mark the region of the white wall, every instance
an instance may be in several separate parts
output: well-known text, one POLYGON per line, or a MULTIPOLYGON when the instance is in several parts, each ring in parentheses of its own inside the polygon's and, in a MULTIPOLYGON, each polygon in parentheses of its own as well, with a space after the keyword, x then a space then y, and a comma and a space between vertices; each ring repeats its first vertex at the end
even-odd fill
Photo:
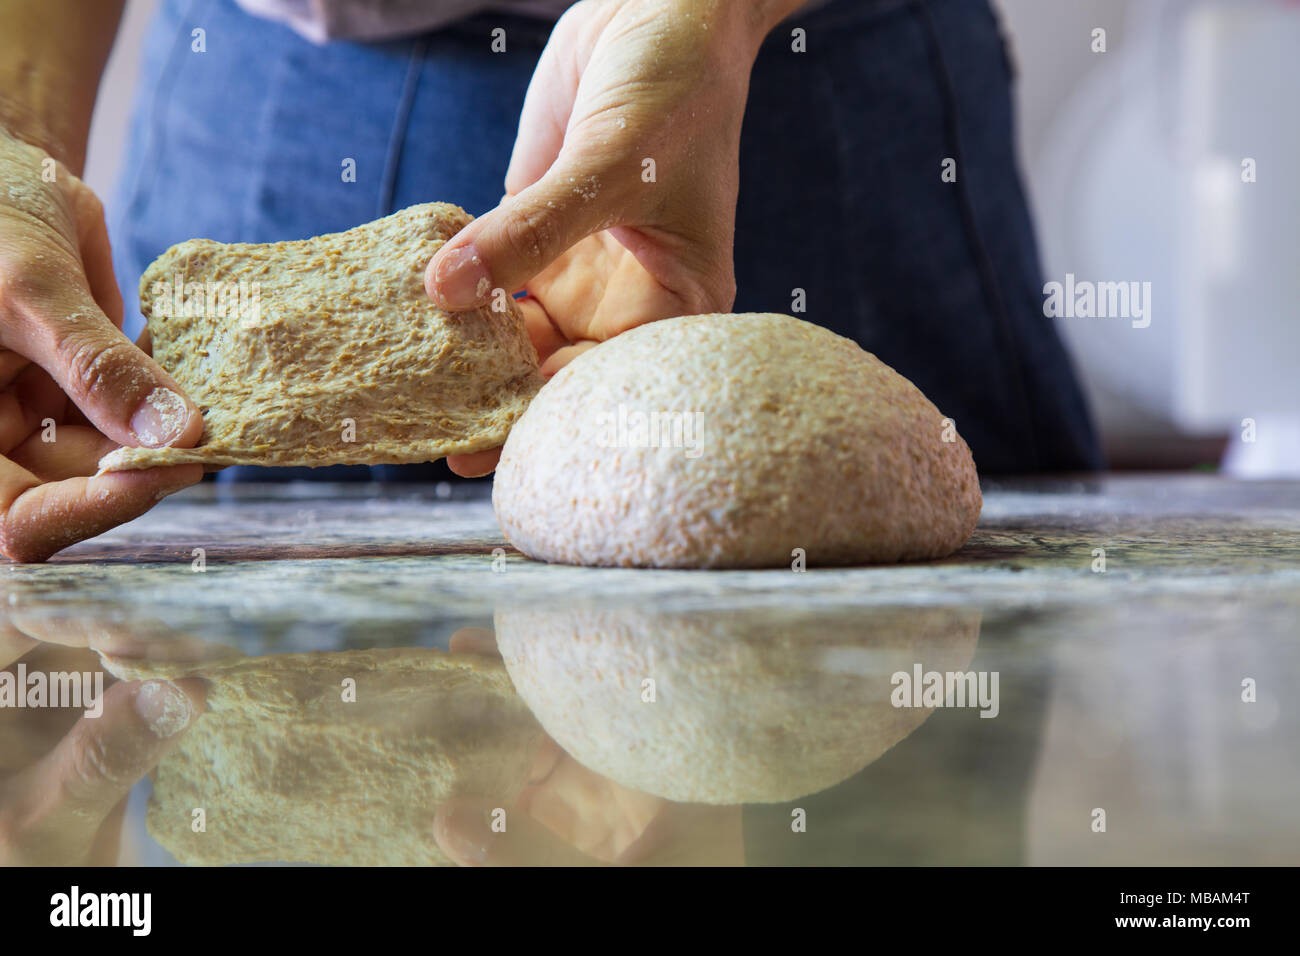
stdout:
POLYGON ((91 128, 84 179, 105 202, 109 201, 119 168, 136 81, 141 44, 145 27, 159 0, 128 0, 119 31, 102 79, 91 128))

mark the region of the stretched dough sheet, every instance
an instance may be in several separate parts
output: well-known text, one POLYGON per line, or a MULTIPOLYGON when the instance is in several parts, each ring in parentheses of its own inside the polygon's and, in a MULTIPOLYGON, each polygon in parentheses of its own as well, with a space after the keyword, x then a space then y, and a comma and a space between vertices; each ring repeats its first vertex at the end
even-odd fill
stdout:
POLYGON ((141 280, 140 296, 156 359, 201 407, 206 425, 195 448, 120 448, 100 459, 99 473, 195 462, 213 465, 312 466, 419 462, 499 447, 542 383, 537 358, 512 297, 501 292, 482 309, 452 314, 437 308, 424 293, 423 274, 430 257, 473 218, 456 206, 429 202, 347 231, 306 240, 264 244, 225 244, 197 238, 172 247, 149 266, 141 280))

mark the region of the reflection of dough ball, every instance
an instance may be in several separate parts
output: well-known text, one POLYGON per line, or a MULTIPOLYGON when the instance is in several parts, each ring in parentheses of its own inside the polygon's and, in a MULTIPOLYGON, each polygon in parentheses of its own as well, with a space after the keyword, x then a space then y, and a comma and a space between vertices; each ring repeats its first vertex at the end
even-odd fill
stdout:
POLYGON ((551 737, 580 764, 624 786, 676 801, 716 804, 782 802, 829 788, 861 770, 925 721, 931 709, 892 706, 892 675, 921 663, 926 670, 961 670, 970 664, 979 637, 980 612, 968 609, 881 609, 837 607, 814 612, 765 607, 718 607, 690 612, 665 612, 639 606, 579 607, 568 609, 497 610, 497 642, 515 688, 551 737), (654 702, 644 699, 652 679, 654 702))
POLYGON ((749 567, 790 565, 794 549, 804 549, 808 564, 887 562, 943 557, 965 543, 977 521, 982 500, 971 453, 939 411, 912 383, 845 338, 788 316, 751 314, 680 317, 635 328, 579 356, 546 384, 508 436, 496 475, 493 501, 507 538, 526 555, 547 561, 592 565, 674 567, 749 567))

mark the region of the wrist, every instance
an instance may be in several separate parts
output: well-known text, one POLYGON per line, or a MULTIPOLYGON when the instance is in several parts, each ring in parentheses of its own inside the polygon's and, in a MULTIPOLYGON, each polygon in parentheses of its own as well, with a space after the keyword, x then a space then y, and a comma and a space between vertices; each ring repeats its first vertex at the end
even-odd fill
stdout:
POLYGON ((68 124, 49 121, 42 116, 40 111, 12 99, 0 96, 0 135, 43 151, 60 162, 75 173, 80 174, 85 159, 85 136, 78 137, 75 132, 68 128, 68 124))
POLYGON ((84 161, 87 136, 99 79, 114 38, 124 0, 5 0, 0 3, 0 124, 16 139, 42 149, 79 175, 84 161))

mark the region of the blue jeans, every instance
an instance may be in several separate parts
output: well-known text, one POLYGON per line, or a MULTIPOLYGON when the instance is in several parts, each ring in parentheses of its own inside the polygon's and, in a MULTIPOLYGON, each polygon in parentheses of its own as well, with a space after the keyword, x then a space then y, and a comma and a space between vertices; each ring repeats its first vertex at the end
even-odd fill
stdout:
MULTIPOLYGON (((804 290, 806 318, 860 343, 917 384, 958 427, 985 474, 1098 468, 1100 457, 1084 401, 1058 334, 1042 310, 1042 282, 1031 222, 1014 160, 1010 70, 996 20, 985 0, 838 0, 793 21, 807 31, 807 52, 792 52, 789 25, 775 29, 755 62, 742 136, 735 256, 739 311, 794 312, 796 290, 804 290), (941 162, 956 160, 956 183, 941 180, 941 162)), ((312 46, 285 27, 248 16, 230 0, 163 0, 147 39, 138 100, 111 229, 119 278, 128 302, 128 332, 139 330, 134 291, 146 265, 169 246, 192 237, 264 243, 343 230, 415 203, 441 199, 481 215, 498 203, 524 93, 552 25, 544 21, 489 14, 425 35, 385 43, 312 46), (507 30, 507 54, 491 53, 490 32, 499 25, 507 30), (193 28, 205 29, 206 53, 191 52, 193 28), (341 177, 344 160, 355 160, 356 182, 341 177)), ((443 462, 422 465, 296 469, 230 468, 218 480, 305 478, 336 480, 436 480, 451 477, 443 462)))

